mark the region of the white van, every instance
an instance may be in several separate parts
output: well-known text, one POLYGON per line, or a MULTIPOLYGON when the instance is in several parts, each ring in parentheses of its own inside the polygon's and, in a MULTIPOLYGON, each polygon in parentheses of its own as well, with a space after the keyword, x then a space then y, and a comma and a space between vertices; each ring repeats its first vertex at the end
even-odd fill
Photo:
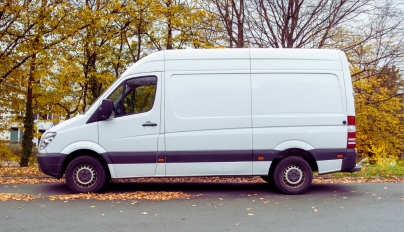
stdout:
POLYGON ((312 181, 312 172, 317 170, 321 174, 336 172, 352 172, 361 170, 356 165, 355 113, 352 84, 347 59, 343 52, 333 50, 275 49, 213 49, 209 50, 173 50, 157 52, 144 58, 131 67, 114 83, 109 87, 84 115, 80 115, 52 128, 44 134, 39 148, 38 163, 43 173, 59 178, 65 175, 67 185, 75 192, 97 192, 110 178, 205 176, 261 176, 268 181, 272 180, 279 190, 287 194, 300 194, 308 189, 312 181))

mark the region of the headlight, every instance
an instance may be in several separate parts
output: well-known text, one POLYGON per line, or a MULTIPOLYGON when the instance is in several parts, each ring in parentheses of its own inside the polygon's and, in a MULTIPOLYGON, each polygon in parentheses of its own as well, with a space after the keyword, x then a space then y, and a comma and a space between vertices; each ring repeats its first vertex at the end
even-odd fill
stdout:
POLYGON ((50 132, 46 133, 43 137, 44 138, 41 138, 39 149, 40 150, 44 149, 52 142, 55 137, 57 133, 55 132, 50 132))

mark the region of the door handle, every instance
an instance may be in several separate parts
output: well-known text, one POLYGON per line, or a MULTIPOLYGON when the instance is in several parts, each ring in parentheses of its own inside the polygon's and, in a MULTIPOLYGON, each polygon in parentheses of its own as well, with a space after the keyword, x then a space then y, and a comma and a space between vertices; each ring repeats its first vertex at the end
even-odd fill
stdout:
POLYGON ((151 123, 147 122, 147 123, 141 125, 145 127, 146 126, 157 126, 157 124, 155 123, 151 123))

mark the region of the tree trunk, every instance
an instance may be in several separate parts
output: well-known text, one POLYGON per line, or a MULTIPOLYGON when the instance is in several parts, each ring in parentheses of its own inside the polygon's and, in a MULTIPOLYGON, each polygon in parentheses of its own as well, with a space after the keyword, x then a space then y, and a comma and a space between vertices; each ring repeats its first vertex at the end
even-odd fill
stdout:
POLYGON ((33 104, 33 85, 36 79, 34 78, 36 55, 34 55, 30 66, 30 70, 28 83, 27 96, 25 115, 24 122, 24 129, 25 129, 22 140, 22 150, 20 162, 20 167, 27 167, 29 163, 29 159, 31 155, 33 146, 34 121, 33 104))
POLYGON ((169 18, 168 22, 169 20, 169 25, 167 39, 167 45, 166 49, 169 50, 173 49, 172 42, 172 32, 171 21, 169 18))

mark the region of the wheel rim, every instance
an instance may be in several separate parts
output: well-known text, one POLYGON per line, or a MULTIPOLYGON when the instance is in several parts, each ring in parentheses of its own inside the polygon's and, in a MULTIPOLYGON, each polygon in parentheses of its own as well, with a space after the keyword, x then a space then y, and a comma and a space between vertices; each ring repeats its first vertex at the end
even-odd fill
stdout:
POLYGON ((95 169, 92 165, 88 164, 81 164, 77 166, 76 167, 73 172, 73 178, 74 182, 78 187, 83 188, 89 188, 93 186, 96 182, 97 178, 97 173, 95 169))
POLYGON ((298 165, 289 165, 284 168, 282 178, 285 185, 291 188, 297 188, 301 186, 304 182, 306 178, 306 175, 304 171, 303 172, 303 168, 298 165))

